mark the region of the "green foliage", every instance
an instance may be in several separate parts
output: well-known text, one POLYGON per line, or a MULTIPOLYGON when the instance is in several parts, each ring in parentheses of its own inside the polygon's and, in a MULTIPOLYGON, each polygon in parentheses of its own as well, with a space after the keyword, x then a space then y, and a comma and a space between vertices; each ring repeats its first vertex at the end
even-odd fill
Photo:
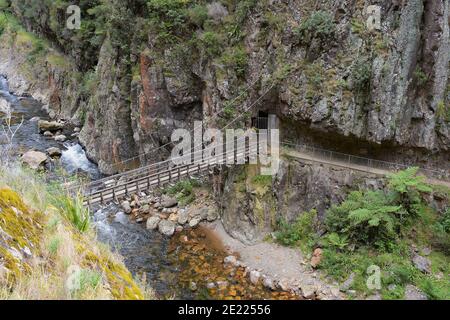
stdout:
POLYGON ((369 93, 372 75, 372 66, 371 62, 366 59, 358 59, 352 69, 352 77, 355 89, 359 94, 363 93, 364 94, 369 93))
MULTIPOLYGON (((0 0, 0 10, 5 10, 9 8, 10 4, 11 4, 9 0, 0 0)), ((1 35, 1 31, 0 33, 1 35)))
POLYGON ((449 105, 446 105, 444 101, 440 101, 437 105, 436 115, 438 119, 441 119, 447 122, 450 122, 450 109, 449 105))
POLYGON ((199 185, 198 181, 192 179, 190 180, 183 180, 178 182, 173 186, 172 186, 165 190, 166 193, 172 196, 175 196, 179 202, 182 206, 192 203, 195 199, 195 195, 194 188, 198 187, 199 185))
POLYGON ((422 86, 426 84, 428 81, 428 77, 420 66, 418 66, 414 72, 414 76, 418 84, 418 86, 422 86))
POLYGON ((304 21, 300 25, 296 31, 299 38, 300 42, 308 44, 314 39, 318 39, 324 41, 331 40, 336 31, 336 27, 332 16, 329 12, 321 11, 316 11, 304 21))
POLYGON ((228 48, 220 58, 221 63, 228 69, 232 69, 238 77, 243 77, 247 68, 248 62, 248 57, 247 53, 243 47, 239 46, 240 47, 234 47, 228 48))
POLYGON ((410 168, 388 176, 389 182, 388 181, 389 192, 377 191, 357 191, 351 192, 345 201, 341 204, 333 207, 327 212, 326 225, 328 231, 347 236, 351 242, 360 245, 368 245, 389 250, 401 234, 401 232, 405 227, 409 226, 412 221, 419 216, 420 210, 422 203, 421 192, 431 192, 431 188, 423 181, 423 177, 417 175, 417 168, 410 168))
POLYGON ((85 232, 89 229, 90 225, 90 210, 83 205, 83 199, 81 195, 77 195, 75 198, 69 195, 57 195, 52 200, 53 205, 57 208, 62 215, 66 218, 81 232, 85 232))
POLYGON ((252 178, 252 182, 256 184, 262 185, 264 186, 273 184, 272 183, 272 176, 262 175, 257 175, 252 178))
POLYGON ((205 5, 197 4, 188 10, 188 13, 189 21, 198 27, 203 27, 204 22, 208 19, 208 11, 205 5))
POLYGON ((328 234, 325 240, 325 244, 329 247, 332 247, 339 250, 344 250, 349 244, 347 236, 345 235, 340 236, 339 234, 335 233, 330 233, 332 234, 328 234))
POLYGON ((216 33, 212 31, 207 31, 202 34, 199 39, 200 40, 201 48, 199 49, 203 49, 210 57, 213 57, 219 55, 222 51, 223 39, 220 34, 216 33))
POLYGON ((299 245, 306 249, 311 249, 317 239, 316 231, 317 219, 317 210, 311 210, 311 211, 302 213, 295 222, 289 223, 284 220, 278 220, 278 230, 276 233, 276 237, 277 241, 284 245, 290 246, 299 245))

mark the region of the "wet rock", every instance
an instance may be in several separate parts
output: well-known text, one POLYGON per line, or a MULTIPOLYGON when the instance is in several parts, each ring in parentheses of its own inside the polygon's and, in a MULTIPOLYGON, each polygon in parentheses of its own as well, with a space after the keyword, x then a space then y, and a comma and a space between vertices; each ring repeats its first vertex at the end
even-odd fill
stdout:
POLYGON ((121 204, 122 209, 123 209, 126 214, 131 214, 132 210, 131 206, 129 201, 123 201, 121 204))
POLYGON ((302 285, 301 287, 301 291, 304 298, 307 299, 312 299, 314 298, 316 293, 316 289, 314 286, 308 285, 302 285))
POLYGON ((340 291, 345 292, 347 292, 351 287, 353 285, 355 276, 356 276, 355 273, 351 273, 349 277, 347 279, 340 287, 340 291))
POLYGON ((251 271, 249 275, 250 279, 250 282, 255 285, 257 285, 258 284, 260 279, 261 279, 261 273, 258 271, 255 270, 251 271))
POLYGON ((149 230, 154 230, 158 228, 158 225, 161 220, 158 216, 153 216, 155 217, 150 217, 147 219, 146 228, 149 230))
POLYGON ((172 213, 171 215, 170 213, 169 220, 175 223, 179 222, 178 221, 178 214, 174 213, 172 213))
POLYGON ((47 132, 45 131, 55 132, 63 129, 64 128, 64 124, 61 123, 56 121, 51 121, 39 120, 38 123, 38 127, 40 132, 47 132))
POLYGON ((31 168, 35 170, 39 169, 40 167, 44 165, 47 160, 47 156, 45 153, 34 151, 30 151, 26 152, 22 157, 22 161, 26 164, 31 168))
POLYGON ((317 268, 322 260, 323 250, 319 248, 318 248, 314 250, 312 258, 310 263, 312 268, 317 268))
POLYGON ((31 122, 38 122, 40 119, 40 117, 34 117, 29 120, 31 122))
POLYGON ((48 148, 46 151, 49 156, 53 158, 56 157, 61 157, 62 153, 61 149, 60 149, 56 147, 50 147, 52 148, 48 148))
POLYGON ((54 134, 49 131, 46 131, 42 134, 46 137, 52 137, 53 135, 54 134))
POLYGON ((431 269, 431 263, 429 259, 425 257, 415 254, 413 257, 412 261, 415 267, 419 270, 424 273, 430 273, 431 269))
POLYGON ((237 264, 237 259, 236 257, 231 255, 232 256, 228 256, 224 258, 224 264, 227 265, 236 266, 237 264))
POLYGON ((277 285, 278 285, 279 288, 283 291, 289 291, 291 289, 289 281, 287 279, 283 279, 279 281, 277 285))
POLYGON ((267 277, 263 277, 263 283, 264 287, 265 287, 271 290, 275 290, 276 288, 274 281, 271 278, 267 277))
POLYGON ((178 223, 181 225, 183 225, 187 223, 189 218, 189 215, 187 211, 183 209, 178 211, 178 223))
POLYGON ((161 206, 165 208, 171 208, 177 205, 178 203, 177 199, 164 195, 161 200, 161 206))
POLYGON ((189 221, 189 226, 192 228, 196 227, 197 226, 198 226, 201 221, 201 217, 197 216, 193 218, 189 221))
POLYGON ((78 127, 75 127, 74 130, 75 133, 78 133, 82 130, 78 127))
POLYGON ((67 138, 66 136, 61 134, 62 135, 56 135, 54 138, 55 141, 60 142, 64 142, 68 139, 67 138))
POLYGON ((136 219, 136 223, 140 224, 144 222, 144 218, 140 217, 136 219))
POLYGON ((405 289, 405 300, 428 300, 427 296, 419 289, 416 287, 412 285, 407 285, 405 289))
POLYGON ((218 219, 218 215, 219 217, 217 210, 213 209, 215 208, 210 208, 208 211, 207 217, 206 218, 208 222, 212 222, 218 219))
POLYGON ((175 230, 175 223, 171 222, 173 221, 165 220, 161 220, 158 225, 158 228, 159 232, 166 236, 171 236, 174 234, 175 230))

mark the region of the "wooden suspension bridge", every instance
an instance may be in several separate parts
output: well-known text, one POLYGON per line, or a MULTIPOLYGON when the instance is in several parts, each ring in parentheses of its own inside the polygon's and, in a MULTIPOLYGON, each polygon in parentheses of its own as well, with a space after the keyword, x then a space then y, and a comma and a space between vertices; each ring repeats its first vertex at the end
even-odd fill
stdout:
MULTIPOLYGON (((248 159, 252 153, 258 153, 258 147, 244 146, 231 152, 227 151, 221 154, 208 157, 199 162, 188 164, 175 165, 172 159, 153 164, 95 181, 85 185, 69 185, 68 189, 72 192, 81 192, 86 206, 116 201, 126 196, 151 190, 155 188, 173 184, 181 180, 193 177, 212 174, 214 170, 230 163, 238 164, 238 159, 248 159)), ((312 163, 318 163, 383 176, 390 173, 405 169, 411 166, 351 155, 318 148, 310 146, 297 144, 286 141, 280 144, 281 154, 293 158, 312 163)), ((426 177, 429 184, 442 185, 450 188, 450 174, 449 169, 439 170, 419 168, 419 173, 426 177)))

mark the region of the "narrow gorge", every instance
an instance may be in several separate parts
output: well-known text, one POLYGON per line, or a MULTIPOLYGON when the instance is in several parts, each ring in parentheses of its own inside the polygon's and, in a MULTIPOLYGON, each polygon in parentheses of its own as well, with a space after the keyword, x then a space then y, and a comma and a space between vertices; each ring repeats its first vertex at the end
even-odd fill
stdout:
MULTIPOLYGON (((14 159, 25 159, 30 151, 44 154, 36 167, 61 184, 75 178, 90 181, 125 183, 125 173, 170 159, 173 146, 172 133, 177 129, 194 130, 194 123, 202 120, 204 128, 259 128, 259 119, 276 118, 281 140, 279 169, 276 175, 264 176, 259 165, 219 166, 206 174, 123 197, 113 203, 91 206, 92 218, 99 239, 121 254, 134 277, 144 277, 158 298, 212 299, 450 299, 450 240, 450 4, 448 0, 261 0, 125 0, 78 0, 72 1, 0 0, 0 106, 12 106, 14 126, 21 126, 13 142, 14 159), (382 270, 380 289, 366 287, 367 269, 374 264, 382 270), (80 9, 80 28, 69 28, 70 4, 80 9), (380 9, 379 24, 371 27, 372 7, 380 9)), ((10 145, 7 132, 0 136, 0 147, 10 145)))

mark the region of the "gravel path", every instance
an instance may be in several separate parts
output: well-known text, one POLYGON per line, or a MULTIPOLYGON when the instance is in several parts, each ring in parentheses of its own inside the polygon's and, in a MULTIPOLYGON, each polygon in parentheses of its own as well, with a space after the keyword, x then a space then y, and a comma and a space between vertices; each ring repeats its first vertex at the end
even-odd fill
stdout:
POLYGON ((252 270, 257 270, 268 277, 278 282, 282 282, 289 287, 300 287, 303 292, 315 291, 320 299, 342 299, 343 297, 339 290, 338 284, 323 280, 320 273, 311 269, 308 261, 304 258, 299 250, 278 245, 273 243, 263 242, 253 245, 246 245, 228 235, 220 221, 217 221, 204 226, 210 230, 219 238, 230 255, 235 255, 248 267, 252 270))

